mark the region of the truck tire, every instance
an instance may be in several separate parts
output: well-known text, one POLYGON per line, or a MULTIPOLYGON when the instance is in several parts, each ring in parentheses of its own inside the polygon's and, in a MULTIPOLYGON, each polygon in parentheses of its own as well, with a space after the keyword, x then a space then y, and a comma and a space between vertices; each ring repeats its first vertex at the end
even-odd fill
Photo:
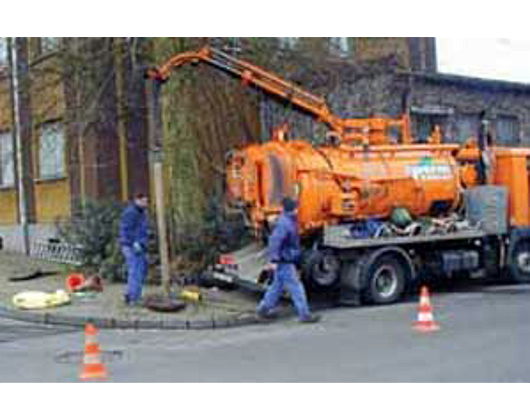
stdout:
POLYGON ((340 263, 336 256, 331 251, 311 250, 304 255, 301 270, 305 283, 312 289, 321 290, 326 289, 330 289, 337 285, 340 273, 340 263))
POLYGON ((411 281, 414 276, 414 269, 411 262, 406 253, 398 248, 389 250, 383 248, 365 256, 360 262, 361 269, 360 278, 363 285, 363 299, 368 303, 380 305, 383 304, 390 304, 398 301, 402 297, 407 283, 411 281))
POLYGON ((516 281, 520 283, 530 283, 530 238, 526 238, 518 241, 515 245, 511 253, 509 263, 509 269, 511 277, 516 281))

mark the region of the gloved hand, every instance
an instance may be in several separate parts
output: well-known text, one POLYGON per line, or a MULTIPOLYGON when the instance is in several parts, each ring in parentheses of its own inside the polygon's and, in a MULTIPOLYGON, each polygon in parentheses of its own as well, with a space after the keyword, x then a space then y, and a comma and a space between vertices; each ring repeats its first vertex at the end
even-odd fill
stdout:
POLYGON ((133 249, 136 254, 139 254, 144 252, 144 246, 139 242, 134 242, 133 245, 133 249))

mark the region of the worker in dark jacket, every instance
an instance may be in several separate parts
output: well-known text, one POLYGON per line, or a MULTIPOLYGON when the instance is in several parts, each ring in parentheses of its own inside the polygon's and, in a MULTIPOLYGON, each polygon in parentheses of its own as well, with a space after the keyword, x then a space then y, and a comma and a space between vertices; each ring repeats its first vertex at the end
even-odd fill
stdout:
POLYGON ((278 220, 269 239, 268 246, 269 260, 268 269, 273 271, 273 280, 257 309, 257 315, 261 318, 268 318, 272 316, 271 312, 279 302, 285 287, 288 291, 297 311, 300 322, 318 322, 320 317, 311 313, 309 307, 304 287, 298 276, 296 265, 301 257, 300 239, 298 234, 297 215, 297 202, 287 197, 283 201, 283 213, 278 220))
POLYGON ((136 194, 131 204, 123 211, 120 222, 119 235, 119 240, 122 251, 126 261, 128 273, 127 286, 125 297, 125 303, 129 305, 135 305, 140 303, 143 283, 147 275, 148 266, 147 259, 147 250, 148 230, 147 217, 148 199, 146 194, 136 194))

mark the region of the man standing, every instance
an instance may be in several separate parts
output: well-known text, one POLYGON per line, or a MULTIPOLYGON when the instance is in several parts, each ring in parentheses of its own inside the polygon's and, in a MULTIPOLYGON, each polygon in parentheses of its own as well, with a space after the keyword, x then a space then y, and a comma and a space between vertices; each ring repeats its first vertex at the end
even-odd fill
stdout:
POLYGON ((273 270, 273 280, 257 308, 257 315, 261 318, 271 318, 271 312, 278 303, 285 287, 288 291, 297 311, 300 322, 314 323, 319 321, 320 317, 310 312, 304 287, 298 276, 296 265, 299 261, 301 256, 300 239, 298 234, 297 217, 297 202, 289 198, 285 198, 282 203, 283 207, 283 213, 278 220, 269 239, 268 247, 269 259, 268 269, 273 270))
POLYGON ((148 199, 145 194, 140 193, 135 195, 131 204, 123 211, 120 222, 119 239, 123 254, 126 261, 128 274, 127 283, 127 288, 125 296, 125 303, 132 306, 140 304, 141 298, 143 283, 147 275, 148 266, 147 257, 147 244, 148 236, 147 217, 148 199))

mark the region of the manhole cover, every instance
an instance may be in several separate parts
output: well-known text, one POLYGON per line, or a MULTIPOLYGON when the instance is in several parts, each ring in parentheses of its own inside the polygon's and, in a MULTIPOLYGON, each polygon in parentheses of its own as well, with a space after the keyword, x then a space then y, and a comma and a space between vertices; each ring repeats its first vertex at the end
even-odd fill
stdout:
MULTIPOLYGON (((65 364, 80 364, 83 360, 84 352, 80 351, 76 351, 74 352, 64 352, 59 354, 55 356, 54 360, 58 363, 65 364)), ((101 359, 102 363, 110 363, 119 360, 123 359, 123 351, 117 350, 111 351, 100 351, 101 359)))

